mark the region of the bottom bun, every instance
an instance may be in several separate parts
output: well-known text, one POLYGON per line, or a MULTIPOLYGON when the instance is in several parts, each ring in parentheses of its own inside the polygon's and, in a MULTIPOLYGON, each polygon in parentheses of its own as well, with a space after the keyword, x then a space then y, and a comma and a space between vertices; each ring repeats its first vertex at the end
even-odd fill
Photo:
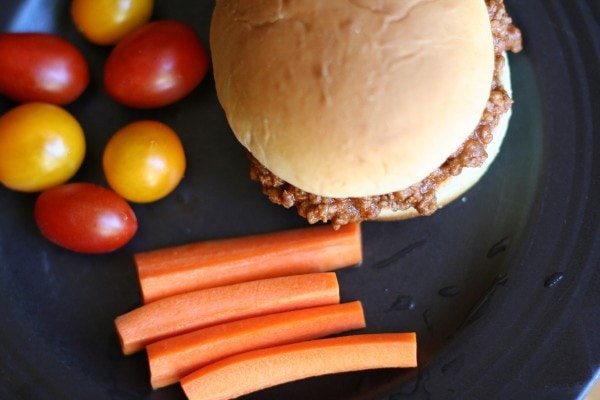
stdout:
MULTIPOLYGON (((499 152, 504 138, 508 129, 509 122, 511 115, 511 109, 501 117, 498 125, 494 131, 494 136, 492 141, 486 148, 488 156, 482 166, 475 168, 464 167, 461 174, 457 176, 453 176, 442 183, 436 193, 438 208, 441 208, 455 200, 476 184, 487 171, 499 152)), ((413 208, 400 211, 394 211, 390 209, 383 209, 379 215, 375 220, 386 221, 402 220, 422 216, 413 208)), ((505 54, 506 63, 501 78, 502 84, 510 97, 512 97, 512 89, 508 59, 505 54)))

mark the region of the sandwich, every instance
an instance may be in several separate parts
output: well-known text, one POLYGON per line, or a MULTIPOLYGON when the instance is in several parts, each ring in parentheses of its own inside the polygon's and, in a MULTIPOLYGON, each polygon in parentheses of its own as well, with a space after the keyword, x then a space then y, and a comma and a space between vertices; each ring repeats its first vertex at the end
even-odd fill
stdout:
POLYGON ((329 222, 336 226, 365 220, 402 219, 431 214, 460 196, 481 178, 498 152, 507 128, 512 104, 509 68, 505 52, 521 50, 521 34, 508 15, 502 0, 217 0, 210 26, 210 42, 216 93, 232 131, 248 152, 251 178, 261 183, 264 192, 272 202, 295 210, 310 223, 329 222))

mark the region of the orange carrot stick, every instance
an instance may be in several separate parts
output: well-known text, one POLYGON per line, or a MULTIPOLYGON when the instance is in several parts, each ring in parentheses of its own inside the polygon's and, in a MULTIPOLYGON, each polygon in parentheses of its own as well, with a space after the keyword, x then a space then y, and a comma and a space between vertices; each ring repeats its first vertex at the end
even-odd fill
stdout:
POLYGON ((251 350, 319 338, 348 330, 365 328, 365 320, 362 306, 359 300, 348 303, 316 307, 260 316, 212 326, 150 344, 146 347, 150 367, 152 387, 156 389, 175 383, 188 374, 210 363, 229 356, 251 350))
POLYGON ((261 349, 235 355, 213 363, 181 379, 181 385, 189 400, 224 400, 233 398, 272 386, 309 377, 335 373, 368 369, 407 367, 417 366, 416 352, 417 346, 415 333, 385 333, 381 334, 369 334, 320 339, 261 349))
POLYGON ((325 272, 259 280, 195 291, 165 298, 142 306, 116 318, 115 324, 124 354, 131 354, 142 349, 147 345, 156 341, 204 327, 239 319, 271 313, 303 308, 339 303, 339 287, 336 275, 332 272, 325 272))
POLYGON ((360 263, 362 259, 361 233, 359 224, 349 224, 336 231, 329 225, 317 226, 244 237, 207 241, 140 253, 134 256, 143 299, 146 303, 172 295, 205 288, 227 285, 247 281, 281 276, 330 271, 360 263))

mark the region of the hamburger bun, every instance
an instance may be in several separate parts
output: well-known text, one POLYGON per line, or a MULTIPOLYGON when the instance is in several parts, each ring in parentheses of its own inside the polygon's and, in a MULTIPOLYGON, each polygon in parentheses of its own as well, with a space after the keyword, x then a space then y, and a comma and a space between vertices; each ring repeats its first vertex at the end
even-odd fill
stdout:
MULTIPOLYGON (((284 2, 276 0, 217 0, 211 24, 210 42, 217 95, 234 134, 258 162, 279 179, 305 192, 326 198, 358 198, 382 195, 402 190, 423 180, 460 147, 479 124, 490 97, 497 60, 488 7, 485 1, 463 0, 309 0, 284 2)), ((478 180, 485 171, 482 167, 476 172, 444 183, 438 194, 439 205, 450 202, 478 180)), ((380 218, 404 218, 414 216, 411 211, 392 213, 384 210, 380 218)), ((501 139, 493 145, 499 148, 501 139)))

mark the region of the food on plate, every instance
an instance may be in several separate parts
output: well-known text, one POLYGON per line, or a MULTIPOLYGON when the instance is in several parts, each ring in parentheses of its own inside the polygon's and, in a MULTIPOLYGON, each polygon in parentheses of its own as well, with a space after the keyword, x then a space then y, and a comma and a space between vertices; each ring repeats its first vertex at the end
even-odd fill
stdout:
POLYGON ((409 368, 417 366, 417 343, 416 336, 413 332, 402 333, 361 334, 313 340, 262 349, 235 355, 209 365, 181 379, 181 385, 189 400, 223 400, 232 399, 259 390, 280 384, 310 377, 343 372, 384 368, 409 368))
POLYGON ((272 313, 339 303, 340 301, 337 277, 334 272, 326 272, 265 279, 206 289, 175 295, 146 304, 116 318, 115 324, 123 352, 126 356, 141 350, 147 345, 153 342, 208 326, 240 319, 272 313))
POLYGON ((91 42, 100 45, 114 45, 125 36, 129 33, 145 24, 150 20, 154 6, 154 0, 135 0, 131 1, 113 0, 73 0, 71 4, 71 17, 75 25, 82 34, 91 42))
POLYGON ((104 86, 109 95, 121 104, 135 108, 155 108, 165 106, 180 100, 187 95, 200 83, 207 73, 209 65, 208 53, 194 29, 184 22, 172 20, 161 20, 148 23, 124 37, 112 50, 106 61, 104 71, 104 86))
POLYGON ((362 263, 362 252, 361 229, 359 224, 349 224, 335 231, 329 226, 320 226, 300 228, 243 237, 211 240, 137 253, 134 257, 143 298, 146 303, 176 294, 246 281, 306 273, 331 271, 362 263))
POLYGON ((366 324, 363 309, 359 300, 353 302, 308 308, 266 315, 220 324, 153 343, 146 347, 151 376, 152 388, 158 388, 176 383, 185 376, 204 366, 229 356, 252 350, 319 338, 351 330, 364 328, 366 324))
POLYGON ((76 252, 87 253, 103 253, 113 251, 123 246, 131 240, 138 228, 136 216, 128 203, 114 192, 104 187, 90 183, 66 183, 49 189, 41 193, 35 202, 34 213, 35 220, 42 235, 55 244, 76 252))
POLYGON ((90 74, 87 62, 77 48, 69 42, 55 35, 46 33, 1 33, 0 38, 0 94, 18 102, 47 102, 59 105, 64 105, 70 103, 79 97, 89 84, 90 74))
POLYGON ((79 169, 83 161, 86 150, 86 143, 84 133, 81 126, 74 116, 61 107, 53 104, 36 102, 18 105, 0 116, 0 182, 7 187, 16 191, 31 192, 37 192, 63 183, 70 179, 79 169))
POLYGON ((510 80, 504 52, 521 50, 521 32, 514 26, 501 0, 380 1, 352 0, 310 0, 299 2, 262 1, 260 6, 243 0, 217 0, 209 33, 217 95, 234 134, 247 149, 251 160, 251 178, 260 182, 269 200, 287 207, 293 207, 311 223, 331 221, 336 226, 367 219, 396 219, 431 214, 463 193, 481 177, 498 151, 504 135, 512 101, 509 95, 510 80))
POLYGON ((103 152, 103 168, 106 179, 110 187, 121 196, 130 201, 140 203, 147 203, 161 199, 171 193, 177 186, 183 177, 186 165, 186 160, 183 146, 179 137, 175 131, 162 122, 150 120, 144 120, 131 123, 118 130, 109 140, 103 152))

